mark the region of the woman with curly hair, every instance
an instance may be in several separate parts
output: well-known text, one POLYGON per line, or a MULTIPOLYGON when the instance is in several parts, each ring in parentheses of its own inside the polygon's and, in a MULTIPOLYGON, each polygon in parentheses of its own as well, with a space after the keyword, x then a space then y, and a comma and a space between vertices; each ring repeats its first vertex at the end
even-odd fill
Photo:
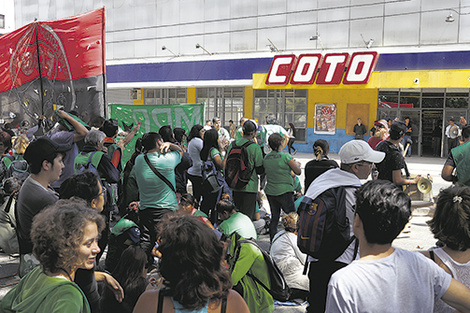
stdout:
POLYGON ((213 313, 217 312, 249 313, 248 308, 239 294, 231 290, 231 282, 230 275, 223 264, 224 247, 213 231, 209 229, 206 225, 195 217, 186 215, 182 216, 167 215, 159 225, 158 238, 159 245, 158 249, 161 253, 160 273, 164 280, 165 289, 145 291, 139 299, 133 313, 162 313, 184 312, 188 313, 195 312, 206 312, 213 313))
POLYGON ((71 313, 80 312, 90 313, 90 308, 87 300, 81 289, 74 283, 75 275, 78 269, 92 269, 95 264, 95 259, 100 250, 98 246, 98 238, 101 231, 104 227, 104 219, 97 211, 90 208, 83 201, 71 200, 59 200, 56 204, 44 210, 36 215, 32 224, 31 237, 33 244, 33 254, 41 264, 20 280, 18 285, 5 296, 0 304, 0 312, 64 312, 71 313))
MULTIPOLYGON (((435 238, 439 240, 443 245, 441 248, 432 249, 422 253, 426 256, 434 261, 455 279, 470 287, 470 187, 451 187, 441 191, 438 197, 434 217, 428 223, 435 238)), ((434 312, 454 312, 455 310, 439 298, 434 305, 434 312)))

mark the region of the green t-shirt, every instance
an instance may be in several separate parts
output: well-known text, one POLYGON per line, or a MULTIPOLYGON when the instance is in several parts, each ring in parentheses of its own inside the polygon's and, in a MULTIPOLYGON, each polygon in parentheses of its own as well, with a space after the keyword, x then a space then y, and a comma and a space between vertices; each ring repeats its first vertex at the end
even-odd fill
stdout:
MULTIPOLYGON (((210 157, 211 159, 214 163, 215 166, 214 158, 219 155, 223 162, 223 159, 222 155, 218 149, 216 148, 212 148, 210 151, 210 157)), ((223 175, 223 171, 219 171, 222 173, 223 175)))
POLYGON ((224 139, 228 141, 230 140, 230 135, 229 133, 225 128, 221 127, 220 128, 218 131, 218 137, 223 140, 224 139))
POLYGON ((293 183, 293 179, 291 175, 291 169, 288 163, 292 158, 292 155, 282 152, 272 151, 266 155, 263 161, 263 165, 265 170, 267 181, 265 189, 265 194, 275 196, 281 195, 287 192, 294 192, 293 183))
MULTIPOLYGON (((252 175, 247 185, 242 189, 237 191, 256 193, 258 192, 259 183, 258 176, 256 172, 256 167, 259 167, 263 165, 263 160, 261 148, 256 144, 250 144, 247 148, 248 157, 248 161, 249 167, 253 169, 252 175)), ((247 139, 243 138, 233 141, 229 146, 227 152, 228 156, 231 150, 234 143, 238 146, 240 146, 249 141, 247 139)))
POLYGON ((252 238, 257 239, 257 235, 256 230, 250 218, 246 215, 240 212, 236 212, 226 220, 219 225, 218 229, 227 236, 231 236, 235 231, 241 236, 245 238, 252 238))
MULTIPOLYGON (((136 159, 135 164, 135 172, 137 184, 139 189, 140 201, 140 209, 143 210, 147 208, 165 208, 173 210, 178 209, 176 195, 165 182, 160 179, 150 168, 146 162, 143 155, 139 155, 136 159)), ((174 170, 181 160, 180 152, 174 151, 164 154, 156 152, 147 154, 150 161, 159 172, 170 181, 175 188, 175 174, 174 170)))
POLYGON ((287 132, 282 126, 278 125, 270 124, 266 124, 268 125, 262 125, 262 129, 259 133, 260 137, 260 142, 258 144, 263 145, 263 149, 266 154, 272 151, 273 150, 269 147, 268 140, 269 136, 274 133, 278 133, 283 137, 288 134, 287 133, 287 132))
POLYGON ((39 265, 38 266, 27 275, 21 279, 18 285, 7 293, 0 303, 0 312, 23 312, 46 313, 61 313, 65 312, 70 313, 89 313, 90 310, 88 302, 84 294, 76 284, 63 278, 46 276, 39 265))

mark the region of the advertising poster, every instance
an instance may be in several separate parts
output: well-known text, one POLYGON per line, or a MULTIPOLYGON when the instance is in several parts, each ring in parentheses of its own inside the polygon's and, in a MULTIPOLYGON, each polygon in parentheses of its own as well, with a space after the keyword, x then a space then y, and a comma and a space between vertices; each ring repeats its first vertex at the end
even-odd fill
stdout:
POLYGON ((131 142, 127 145, 123 154, 123 167, 134 151, 135 143, 136 139, 140 137, 145 133, 150 131, 157 132, 163 125, 170 125, 174 128, 179 127, 185 129, 187 136, 193 125, 198 124, 204 125, 204 104, 157 105, 129 105, 111 104, 109 107, 110 118, 118 119, 119 126, 123 129, 126 128, 130 129, 139 122, 141 122, 141 126, 139 131, 131 142))
POLYGON ((323 134, 334 135, 336 130, 336 104, 315 104, 315 123, 314 134, 323 134))

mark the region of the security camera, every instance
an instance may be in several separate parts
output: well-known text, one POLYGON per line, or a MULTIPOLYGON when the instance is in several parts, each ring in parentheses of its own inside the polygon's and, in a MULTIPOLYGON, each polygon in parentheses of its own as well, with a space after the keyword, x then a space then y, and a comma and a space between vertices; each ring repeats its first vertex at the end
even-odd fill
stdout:
POLYGON ((414 80, 414 84, 419 84, 419 78, 415 78, 414 80))

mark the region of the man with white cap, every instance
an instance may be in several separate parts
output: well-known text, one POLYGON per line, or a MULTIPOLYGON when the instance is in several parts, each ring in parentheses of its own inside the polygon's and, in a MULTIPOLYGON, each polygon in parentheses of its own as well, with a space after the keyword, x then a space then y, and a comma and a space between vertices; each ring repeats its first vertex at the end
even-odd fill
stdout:
MULTIPOLYGON (((365 141, 357 140, 352 140, 343 145, 339 152, 341 163, 340 168, 331 169, 316 178, 311 184, 306 192, 305 196, 314 199, 330 189, 345 186, 346 216, 349 221, 350 235, 353 236, 352 221, 354 216, 355 192, 361 185, 361 179, 368 179, 375 162, 376 163, 382 162, 386 153, 375 151, 365 141)), ((310 282, 309 301, 309 306, 306 312, 324 312, 329 279, 333 273, 349 264, 357 257, 356 240, 353 240, 341 255, 333 261, 329 260, 319 260, 309 256, 309 260, 310 269, 308 274, 310 282)))

